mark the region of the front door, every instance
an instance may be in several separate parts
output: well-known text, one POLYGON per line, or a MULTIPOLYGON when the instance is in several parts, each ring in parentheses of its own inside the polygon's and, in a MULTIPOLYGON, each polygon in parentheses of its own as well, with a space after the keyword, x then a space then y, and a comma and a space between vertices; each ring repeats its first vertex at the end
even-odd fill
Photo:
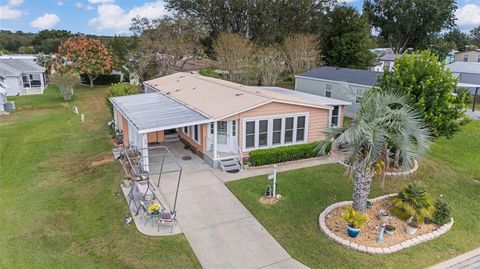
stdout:
POLYGON ((228 122, 229 134, 229 143, 228 148, 229 146, 229 152, 233 152, 236 153, 237 151, 237 136, 238 130, 237 121, 235 120, 228 122))
POLYGON ((228 126, 228 122, 226 121, 218 121, 217 124, 217 151, 226 152, 228 152, 228 126))

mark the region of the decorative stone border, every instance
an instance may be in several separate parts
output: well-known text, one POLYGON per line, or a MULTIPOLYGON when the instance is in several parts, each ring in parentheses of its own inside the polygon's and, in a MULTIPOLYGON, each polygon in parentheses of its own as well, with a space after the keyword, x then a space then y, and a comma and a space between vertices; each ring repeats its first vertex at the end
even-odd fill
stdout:
MULTIPOLYGON (((330 239, 340 244, 345 247, 350 248, 362 252, 372 254, 390 254, 421 243, 432 240, 444 234, 449 231, 452 227, 454 223, 453 217, 450 222, 442 226, 438 229, 432 232, 415 237, 402 242, 392 246, 380 247, 369 247, 352 242, 348 240, 342 238, 338 236, 329 229, 328 228, 325 223, 325 217, 334 209, 339 207, 343 207, 347 205, 351 205, 353 201, 345 201, 341 202, 335 203, 326 208, 319 216, 319 222, 320 230, 330 239)), ((371 199, 372 202, 385 199, 389 197, 397 195, 395 192, 394 194, 390 194, 371 199)))
MULTIPOLYGON (((417 171, 419 166, 419 165, 417 160, 414 160, 414 167, 411 169, 406 171, 396 172, 386 172, 385 174, 388 176, 405 176, 413 173, 417 171)), ((347 167, 349 167, 349 165, 341 161, 337 162, 347 167)))

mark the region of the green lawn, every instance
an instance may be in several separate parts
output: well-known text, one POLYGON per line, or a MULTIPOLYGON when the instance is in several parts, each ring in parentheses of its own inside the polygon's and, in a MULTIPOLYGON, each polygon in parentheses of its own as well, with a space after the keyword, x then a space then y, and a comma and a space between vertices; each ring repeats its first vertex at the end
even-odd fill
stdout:
POLYGON ((82 124, 78 115, 74 115, 64 103, 55 87, 50 86, 44 95, 9 98, 16 101, 17 110, 10 115, 0 116, 0 268, 201 268, 184 235, 159 238, 145 237, 137 231, 134 225, 125 226, 122 221, 128 213, 125 199, 114 195, 120 185, 120 167, 117 162, 91 167, 91 162, 109 156, 112 145, 109 139, 106 123, 109 119, 109 114, 104 103, 105 87, 88 88, 78 87, 73 101, 85 115, 86 122, 82 124))
POLYGON ((480 122, 476 121, 469 124, 451 140, 441 138, 435 142, 429 156, 421 161, 419 170, 413 175, 407 178, 388 178, 384 191, 379 186, 378 181, 374 182, 370 197, 375 197, 385 193, 397 192, 401 187, 412 180, 422 180, 429 186, 431 193, 437 196, 442 195, 452 208, 455 223, 451 231, 436 240, 424 243, 395 254, 375 256, 347 249, 326 238, 319 229, 317 219, 321 211, 334 202, 346 200, 351 200, 352 181, 345 176, 343 167, 334 164, 326 165, 286 172, 279 174, 279 192, 285 197, 280 202, 272 206, 263 205, 257 200, 262 194, 265 186, 269 183, 265 175, 229 183, 228 186, 233 192, 294 258, 313 268, 423 268, 476 248, 480 246, 480 122))

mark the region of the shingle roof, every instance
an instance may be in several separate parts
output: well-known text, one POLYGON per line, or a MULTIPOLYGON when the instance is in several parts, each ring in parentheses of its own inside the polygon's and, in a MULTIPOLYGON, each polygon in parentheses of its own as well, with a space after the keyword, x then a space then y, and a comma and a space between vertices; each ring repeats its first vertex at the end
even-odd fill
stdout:
POLYGON ((17 59, 11 58, 13 59, 0 59, 0 62, 13 68, 23 73, 28 72, 44 72, 45 68, 40 66, 31 60, 17 59))
POLYGON ((137 94, 133 95, 110 98, 111 102, 121 111, 121 113, 127 117, 131 123, 135 125, 139 131, 153 129, 158 130, 162 130, 181 127, 200 123, 209 120, 207 117, 188 107, 159 92, 152 92, 154 93, 137 94))
POLYGON ((375 85, 380 74, 383 73, 367 70, 355 69, 324 66, 296 75, 299 77, 304 77, 342 82, 357 84, 368 86, 373 86, 375 85))
POLYGON ((3 76, 18 76, 22 73, 20 71, 14 68, 9 65, 5 64, 0 61, 0 74, 3 76))

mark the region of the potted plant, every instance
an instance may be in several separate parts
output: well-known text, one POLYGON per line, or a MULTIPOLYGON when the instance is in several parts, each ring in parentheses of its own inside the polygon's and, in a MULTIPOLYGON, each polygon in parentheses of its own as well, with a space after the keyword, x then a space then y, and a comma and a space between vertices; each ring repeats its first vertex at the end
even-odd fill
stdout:
POLYGON ((395 206, 391 211, 398 217, 407 221, 406 229, 408 233, 412 235, 416 233, 419 224, 423 223, 426 217, 431 217, 435 210, 435 199, 427 193, 425 185, 419 181, 415 181, 408 184, 397 196, 391 198, 395 206))
POLYGON ((344 208, 344 215, 343 217, 344 219, 348 223, 347 230, 348 235, 353 238, 357 237, 360 232, 361 227, 363 226, 367 219, 367 215, 361 213, 354 209, 350 206, 344 208))
POLYGON ((406 232, 411 235, 414 235, 416 232, 418 228, 418 226, 417 222, 413 221, 408 221, 406 225, 406 232))
POLYGON ((387 222, 389 218, 389 214, 388 211, 382 209, 381 211, 380 209, 380 213, 379 216, 380 220, 382 223, 386 223, 387 222))
POLYGON ((397 230, 395 229, 397 228, 392 225, 386 225, 385 228, 385 234, 389 235, 393 235, 395 230, 397 230))

